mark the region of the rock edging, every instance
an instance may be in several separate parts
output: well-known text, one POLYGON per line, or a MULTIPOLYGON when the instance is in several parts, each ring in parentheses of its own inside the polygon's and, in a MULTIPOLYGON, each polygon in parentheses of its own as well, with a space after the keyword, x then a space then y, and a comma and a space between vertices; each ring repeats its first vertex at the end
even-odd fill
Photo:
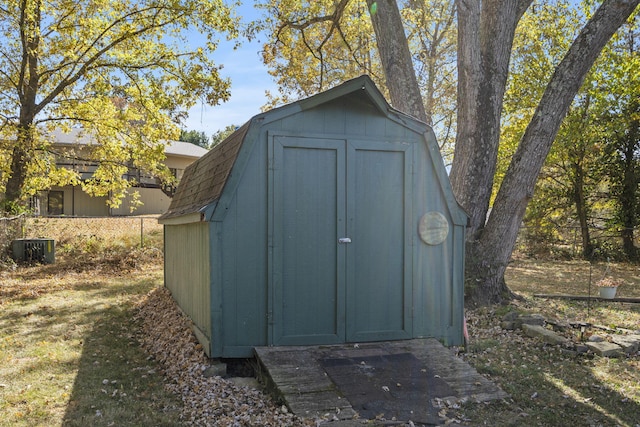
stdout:
POLYGON ((501 327, 506 330, 522 330, 525 335, 534 338, 538 338, 548 344, 561 346, 579 354, 591 352, 602 357, 619 357, 636 353, 640 350, 640 331, 624 331, 620 332, 609 330, 607 335, 595 334, 590 336, 584 344, 581 339, 577 342, 557 332, 565 332, 571 328, 580 329, 579 335, 582 339, 586 330, 593 326, 583 322, 573 322, 567 323, 545 319, 541 314, 523 314, 513 311, 508 313, 502 318, 501 327), (552 329, 546 327, 548 324, 552 329))

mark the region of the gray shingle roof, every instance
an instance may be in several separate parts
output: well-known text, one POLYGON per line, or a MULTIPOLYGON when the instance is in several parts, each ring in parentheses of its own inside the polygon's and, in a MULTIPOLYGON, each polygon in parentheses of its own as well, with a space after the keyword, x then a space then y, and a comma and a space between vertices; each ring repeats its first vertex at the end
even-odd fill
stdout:
MULTIPOLYGON (((64 132, 59 129, 55 129, 47 135, 53 144, 72 145, 90 145, 95 144, 93 137, 82 129, 74 128, 69 132, 64 132)), ((209 151, 197 145, 185 142, 168 140, 169 141, 162 141, 168 144, 165 149, 165 154, 169 154, 175 156, 198 159, 209 151)))
POLYGON ((189 213, 197 212, 219 198, 233 166, 240 148, 243 142, 251 121, 249 121, 219 144, 212 148, 209 152, 186 168, 176 192, 166 213, 159 218, 166 219, 183 215, 189 213))

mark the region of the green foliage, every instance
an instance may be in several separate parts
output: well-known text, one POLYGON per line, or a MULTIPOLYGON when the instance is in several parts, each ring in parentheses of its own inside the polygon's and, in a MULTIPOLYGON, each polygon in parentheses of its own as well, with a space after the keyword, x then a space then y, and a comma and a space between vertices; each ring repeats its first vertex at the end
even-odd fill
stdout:
POLYGON ((209 148, 210 146, 209 138, 206 135, 204 131, 199 131, 191 130, 189 131, 181 130, 181 135, 180 133, 179 141, 188 142, 201 147, 205 148, 209 148))
MULTIPOLYGON (((366 2, 343 0, 337 2, 332 0, 312 1, 270 0, 259 4, 267 16, 255 26, 271 35, 263 50, 263 60, 278 83, 280 94, 269 94, 271 107, 311 95, 363 74, 368 74, 384 92, 386 87, 384 74, 380 61, 370 17, 371 10, 378 10, 373 5, 367 10, 366 2)), ((455 130, 456 63, 455 61, 456 35, 454 15, 454 2, 449 0, 435 0, 421 1, 407 0, 399 4, 415 66, 417 77, 428 118, 436 133, 445 155, 451 154, 455 130)))
POLYGON ((512 157, 539 102, 547 83, 579 28, 579 17, 568 1, 560 0, 551 2, 535 1, 520 21, 516 31, 511 60, 509 78, 504 100, 499 156, 494 185, 494 198, 502 181, 512 157))
POLYGON ((275 105, 292 102, 299 98, 309 96, 343 82, 345 80, 366 73, 379 83, 384 76, 380 67, 371 24, 365 2, 324 0, 318 1, 271 0, 257 5, 266 11, 265 18, 258 24, 270 37, 263 50, 263 61, 270 68, 269 73, 277 79, 280 95, 270 94, 270 105, 275 105))
MULTIPOLYGON (((631 36, 636 30, 633 17, 628 25, 620 29, 605 49, 584 82, 560 128, 537 183, 534 197, 528 206, 525 222, 529 228, 526 240, 530 252, 538 253, 550 250, 560 228, 573 227, 581 230, 583 256, 591 256, 596 248, 613 254, 612 241, 594 241, 588 230, 593 227, 625 227, 632 230, 637 224, 638 213, 637 202, 622 215, 624 204, 621 200, 625 182, 638 182, 636 147, 627 145, 618 137, 633 134, 633 118, 637 116, 630 101, 640 97, 640 87, 636 71, 639 66, 637 52, 629 49, 631 36), (625 158, 635 164, 625 163, 625 158)), ((498 188, 548 79, 580 26, 582 15, 590 15, 592 6, 585 1, 577 11, 567 2, 562 0, 553 2, 535 2, 520 22, 514 45, 510 78, 505 101, 500 154, 494 189, 498 188)), ((636 137, 633 144, 640 144, 640 138, 636 137)), ((627 190, 627 202, 632 198, 627 190)))
POLYGON ((68 130, 79 127, 96 142, 87 159, 100 163, 93 180, 83 183, 85 191, 93 195, 110 195, 116 205, 130 184, 123 179, 123 172, 131 166, 151 175, 169 179, 169 173, 163 165, 165 140, 178 138, 178 124, 192 105, 200 99, 213 105, 229 98, 229 81, 220 76, 219 67, 212 59, 219 33, 235 38, 238 25, 228 6, 221 0, 181 0, 168 2, 157 0, 124 0, 116 2, 97 0, 9 0, 3 7, 0 17, 0 108, 0 189, 5 189, 9 200, 16 201, 54 184, 72 183, 79 178, 75 173, 55 169, 55 154, 51 149, 50 132, 55 129, 68 130))
POLYGON ((610 45, 606 57, 607 61, 600 64, 601 83, 599 89, 603 94, 601 112, 598 117, 602 124, 606 155, 605 160, 605 174, 609 182, 609 196, 615 202, 611 223, 620 228, 623 241, 623 248, 627 259, 635 260, 638 255, 634 242, 634 231, 640 222, 640 191, 638 184, 640 176, 640 77, 637 70, 640 66, 640 22, 637 13, 618 33, 610 45))
POLYGON ((229 136, 238 129, 238 126, 234 125, 228 125, 223 129, 218 131, 212 135, 211 142, 211 147, 218 145, 221 142, 229 136))

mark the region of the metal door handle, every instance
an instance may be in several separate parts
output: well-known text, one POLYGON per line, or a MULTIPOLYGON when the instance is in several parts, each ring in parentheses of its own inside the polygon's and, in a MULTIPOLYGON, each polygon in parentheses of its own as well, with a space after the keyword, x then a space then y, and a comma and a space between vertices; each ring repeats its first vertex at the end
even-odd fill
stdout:
POLYGON ((338 241, 340 243, 351 243, 351 239, 347 237, 342 237, 344 238, 339 238, 338 241))

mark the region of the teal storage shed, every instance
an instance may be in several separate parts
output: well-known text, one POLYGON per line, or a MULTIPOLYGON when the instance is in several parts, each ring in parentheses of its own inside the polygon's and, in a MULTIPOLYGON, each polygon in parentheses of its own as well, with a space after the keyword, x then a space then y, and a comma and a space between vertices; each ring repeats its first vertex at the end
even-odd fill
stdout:
POLYGON ((426 124, 392 109, 370 79, 365 75, 319 94, 256 116, 186 169, 168 211, 160 219, 165 231, 165 284, 183 311, 193 320, 195 333, 210 357, 249 357, 255 346, 310 345, 434 337, 451 346, 463 343, 463 285, 466 214, 457 204, 432 130, 426 124))

